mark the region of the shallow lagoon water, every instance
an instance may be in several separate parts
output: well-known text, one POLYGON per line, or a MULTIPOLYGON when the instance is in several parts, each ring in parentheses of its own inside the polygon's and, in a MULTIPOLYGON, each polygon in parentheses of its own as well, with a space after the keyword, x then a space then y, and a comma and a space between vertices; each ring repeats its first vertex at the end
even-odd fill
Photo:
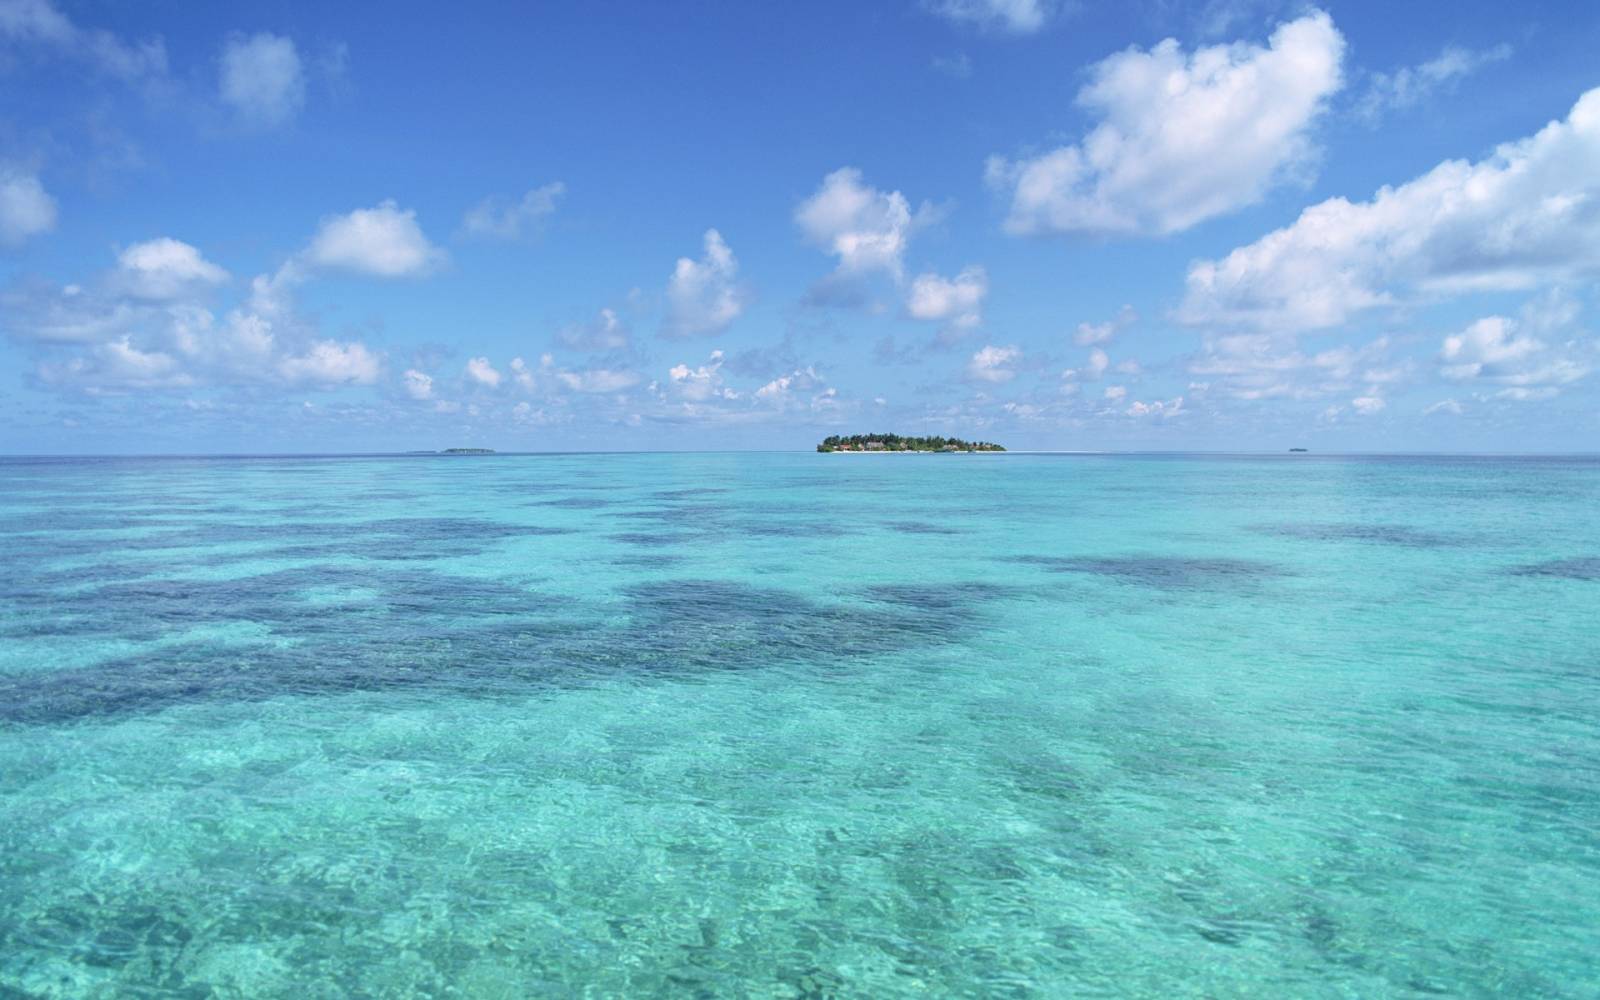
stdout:
POLYGON ((636 995, 773 996, 1594 996, 1600 989, 1600 475, 1597 460, 1141 456, 703 454, 282 459, 0 460, 0 993, 46 996, 636 995))

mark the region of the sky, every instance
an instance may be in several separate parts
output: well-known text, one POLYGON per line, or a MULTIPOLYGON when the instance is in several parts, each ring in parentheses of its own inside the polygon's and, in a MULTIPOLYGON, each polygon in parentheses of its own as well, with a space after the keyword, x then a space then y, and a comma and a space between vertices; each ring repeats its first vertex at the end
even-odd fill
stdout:
POLYGON ((0 0, 0 454, 369 452, 475 446, 507 451, 810 448, 825 434, 880 431, 985 438, 1022 450, 1600 451, 1600 7, 1590 2, 1284 3, 1273 0, 884 0, 848 2, 198 4, 176 0, 0 0))

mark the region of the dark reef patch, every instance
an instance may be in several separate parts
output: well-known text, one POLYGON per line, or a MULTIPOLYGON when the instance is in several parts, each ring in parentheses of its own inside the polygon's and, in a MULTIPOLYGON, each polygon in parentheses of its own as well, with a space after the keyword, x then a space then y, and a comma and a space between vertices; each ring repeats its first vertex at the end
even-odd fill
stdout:
POLYGON ((1127 556, 1123 557, 1073 557, 1017 556, 1006 561, 1040 567, 1052 573, 1086 574, 1157 589, 1174 591, 1237 588, 1288 575, 1286 571, 1274 564, 1253 560, 1219 557, 1196 558, 1127 556))
POLYGON ((51 724, 119 717, 190 703, 225 703, 366 691, 436 689, 458 697, 521 696, 537 685, 576 684, 622 672, 657 675, 756 669, 780 663, 800 663, 822 670, 842 669, 858 658, 960 640, 982 624, 981 605, 996 594, 984 585, 880 587, 876 603, 825 603, 795 592, 722 581, 684 579, 639 583, 623 591, 625 615, 595 615, 575 603, 509 585, 424 571, 393 570, 374 575, 321 566, 226 581, 159 580, 102 587, 81 596, 100 613, 61 624, 78 635, 106 634, 143 642, 208 623, 251 621, 299 641, 242 645, 182 642, 72 670, 29 669, 0 676, 0 724, 51 724), (348 601, 325 599, 342 588, 361 590, 348 601), (305 600, 312 590, 324 599, 305 600))
POLYGON ((153 642, 173 632, 222 623, 250 622, 301 640, 295 643, 221 647, 208 643, 181 643, 72 670, 32 669, 0 676, 0 722, 51 722, 150 711, 185 702, 254 700, 278 695, 327 693, 440 683, 454 688, 475 685, 488 694, 502 681, 523 681, 551 670, 546 653, 569 641, 578 626, 565 616, 567 601, 504 584, 422 571, 353 572, 336 567, 319 566, 224 581, 155 580, 112 585, 49 601, 60 634, 153 642), (363 591, 361 600, 307 602, 307 592, 336 593, 340 588, 363 591))
POLYGON ((868 605, 818 602, 790 591, 712 580, 675 580, 637 585, 626 590, 635 622, 629 630, 642 667, 669 665, 702 669, 745 669, 777 662, 804 662, 824 665, 921 646, 945 643, 969 633, 978 622, 976 600, 887 608, 868 605))
POLYGON ((702 503, 687 503, 651 507, 617 512, 611 515, 615 518, 638 521, 651 521, 664 524, 705 524, 716 520, 731 512, 729 508, 721 505, 702 503))
POLYGON ((285 558, 361 557, 387 561, 468 555, 484 551, 490 543, 507 539, 572 533, 573 529, 466 518, 393 518, 373 521, 308 521, 277 525, 230 522, 191 522, 185 528, 152 532, 131 537, 111 537, 74 533, 26 535, 0 539, 0 558, 21 561, 96 556, 171 552, 188 549, 202 550, 201 563, 212 564, 264 557, 285 558), (230 546, 261 546, 247 553, 225 551, 230 546))
POLYGON ((1291 538, 1320 541, 1347 541, 1416 548, 1440 548, 1467 545, 1471 541, 1465 536, 1420 530, 1400 525, 1346 523, 1261 524, 1250 529, 1258 533, 1291 538))
POLYGON ((618 501, 597 497, 568 497, 551 500, 537 501, 529 506, 582 510, 597 509, 615 505, 618 501))
POLYGON ((663 532, 633 531, 616 533, 608 536, 611 540, 628 545, 652 548, 691 544, 705 537, 700 533, 679 531, 663 532))
POLYGON ((640 553, 640 554, 618 557, 610 561, 613 565, 634 568, 663 568, 679 564, 685 561, 684 556, 660 553, 640 553))
POLYGON ((745 536, 806 538, 825 537, 838 537, 849 533, 842 527, 832 522, 816 522, 810 523, 785 520, 760 521, 755 520, 743 520, 735 526, 737 531, 745 536))
POLYGON ((987 602, 1009 598, 1025 592, 1018 588, 980 582, 959 582, 940 584, 893 584, 873 586, 866 589, 864 595, 871 600, 926 612, 964 612, 987 602))
POLYGON ((898 521, 896 522, 889 522, 887 526, 893 530, 903 533, 921 535, 958 535, 963 533, 960 529, 949 526, 920 521, 898 521))
POLYGON ((1534 577, 1546 577, 1587 581, 1600 581, 1600 556, 1588 556, 1544 561, 1513 568, 1509 571, 1512 575, 1534 577))

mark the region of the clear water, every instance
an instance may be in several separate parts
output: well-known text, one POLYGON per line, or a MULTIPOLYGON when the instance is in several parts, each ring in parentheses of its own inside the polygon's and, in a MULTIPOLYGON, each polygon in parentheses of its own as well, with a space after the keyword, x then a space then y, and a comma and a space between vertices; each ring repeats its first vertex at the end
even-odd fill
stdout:
POLYGON ((281 460, 10 460, 0 464, 0 993, 48 996, 467 996, 1600 996, 1600 461, 1541 460, 727 454, 281 460))

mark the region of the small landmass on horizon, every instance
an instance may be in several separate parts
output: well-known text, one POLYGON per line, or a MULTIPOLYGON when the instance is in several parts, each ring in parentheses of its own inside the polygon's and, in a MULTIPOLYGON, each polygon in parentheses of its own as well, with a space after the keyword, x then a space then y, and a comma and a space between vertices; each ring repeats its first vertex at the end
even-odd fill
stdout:
POLYGON ((422 449, 404 452, 408 455, 489 455, 496 454, 495 449, 468 447, 455 447, 439 450, 422 449))
POLYGON ((974 441, 939 436, 925 437, 908 437, 895 434, 859 434, 847 436, 831 435, 817 445, 817 452, 1000 452, 1007 450, 1003 446, 992 442, 974 441))

